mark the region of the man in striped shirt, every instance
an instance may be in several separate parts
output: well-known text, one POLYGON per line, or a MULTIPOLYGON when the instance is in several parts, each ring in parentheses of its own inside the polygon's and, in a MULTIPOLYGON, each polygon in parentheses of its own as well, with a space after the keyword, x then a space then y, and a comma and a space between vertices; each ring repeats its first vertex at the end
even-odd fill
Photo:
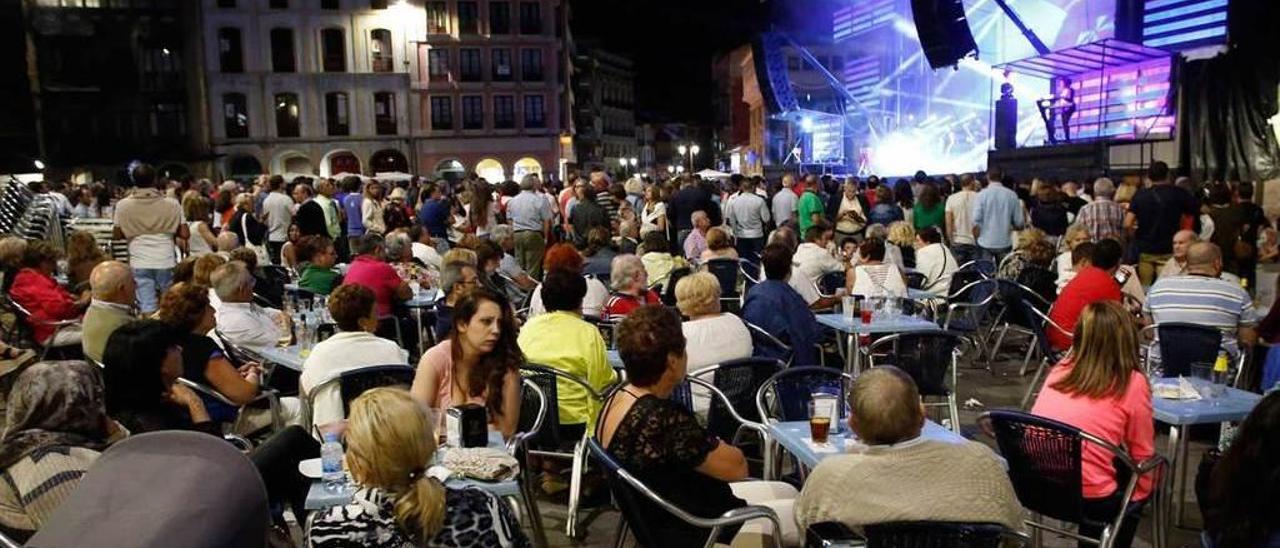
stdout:
POLYGON ((1253 345, 1257 337, 1255 326, 1258 321, 1250 295, 1237 284, 1219 278, 1222 268, 1221 252, 1216 245, 1206 242, 1198 242, 1191 245, 1187 252, 1186 274, 1159 279, 1149 290, 1143 312, 1155 323, 1187 323, 1218 328, 1223 334, 1222 347, 1234 357, 1240 354, 1239 344, 1253 345))

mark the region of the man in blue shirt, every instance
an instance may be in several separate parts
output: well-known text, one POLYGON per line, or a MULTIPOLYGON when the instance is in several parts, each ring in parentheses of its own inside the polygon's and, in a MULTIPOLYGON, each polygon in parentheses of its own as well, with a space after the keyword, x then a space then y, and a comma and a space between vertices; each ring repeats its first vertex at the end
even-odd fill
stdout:
POLYGON ((433 183, 428 183, 422 191, 429 197, 418 212, 418 221, 435 241, 438 251, 442 254, 448 250, 448 229, 451 219, 449 202, 444 199, 440 187, 433 183))
MULTIPOLYGON (((804 299, 789 285, 788 280, 792 272, 792 251, 785 244, 775 243, 766 246, 761 255, 761 262, 767 279, 749 289, 741 314, 745 320, 792 346, 794 353, 794 365, 819 365, 818 347, 820 327, 804 299)), ((785 360, 783 355, 769 355, 775 349, 762 349, 762 354, 785 360)))
POLYGON ((1025 222, 1023 206, 1016 193, 1001 183, 1003 175, 999 168, 992 167, 988 171, 988 186, 980 192, 974 199, 972 216, 973 230, 984 256, 997 264, 1012 248, 1011 234, 1014 229, 1023 229, 1025 222))
POLYGON ((351 249, 355 249, 359 239, 364 233, 362 206, 363 200, 361 178, 354 176, 349 176, 344 178, 341 184, 344 195, 336 198, 345 212, 347 220, 347 235, 351 249))

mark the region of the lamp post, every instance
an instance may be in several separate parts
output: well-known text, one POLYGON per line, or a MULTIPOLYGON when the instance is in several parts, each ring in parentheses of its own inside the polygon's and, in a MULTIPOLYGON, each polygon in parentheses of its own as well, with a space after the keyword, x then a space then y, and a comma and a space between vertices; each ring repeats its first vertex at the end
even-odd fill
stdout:
POLYGON ((694 168, 693 161, 693 156, 696 156, 700 150, 699 146, 696 143, 689 146, 682 144, 677 147, 677 150, 687 163, 690 170, 694 168))
POLYGON ((628 161, 631 167, 631 172, 633 175, 638 172, 637 169, 638 163, 638 159, 635 157, 631 157, 628 161))

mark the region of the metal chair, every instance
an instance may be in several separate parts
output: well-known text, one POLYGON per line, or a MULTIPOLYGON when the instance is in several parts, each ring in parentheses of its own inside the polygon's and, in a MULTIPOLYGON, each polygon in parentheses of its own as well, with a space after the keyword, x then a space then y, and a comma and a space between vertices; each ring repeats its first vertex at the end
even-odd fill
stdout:
MULTIPOLYGON (((983 327, 990 307, 997 297, 998 285, 994 279, 982 278, 952 291, 946 298, 946 312, 942 324, 944 330, 961 332, 973 338, 979 350, 977 358, 981 358, 982 352, 986 351, 986 343, 990 336, 990 330, 984 331, 983 327)), ((953 278, 953 288, 957 278, 953 278)))
POLYGON ((22 548, 22 545, 6 535, 0 532, 0 548, 22 548))
POLYGON ((320 381, 306 393, 303 408, 303 424, 312 429, 313 409, 316 396, 328 388, 338 387, 344 418, 349 411, 350 402, 368 390, 378 387, 391 386, 411 386, 416 372, 415 368, 406 364, 389 364, 365 366, 336 373, 320 381))
POLYGON ((988 369, 994 360, 1010 330, 1024 335, 1032 339, 1032 344, 1027 345, 1027 352, 1019 375, 1024 375, 1032 353, 1036 347, 1032 325, 1034 318, 1028 316, 1019 303, 1020 299, 1025 299, 1039 311, 1047 314, 1051 308, 1051 303, 1044 300, 1042 296, 1030 288, 1011 280, 1003 279, 995 279, 997 286, 997 303, 1001 306, 992 324, 992 332, 999 331, 988 355, 988 369))
POLYGON ((1160 377, 1192 376, 1191 365, 1197 363, 1213 363, 1222 349, 1223 334, 1218 328, 1188 323, 1165 322, 1147 326, 1142 331, 1140 340, 1154 339, 1146 352, 1145 367, 1149 375, 1154 369, 1155 363, 1160 363, 1160 377), (1159 357, 1155 356, 1155 349, 1159 349, 1159 357))
POLYGON ((520 472, 518 479, 521 495, 534 535, 534 541, 537 546, 548 546, 537 502, 537 495, 533 490, 534 476, 526 456, 528 442, 542 432, 549 416, 554 420, 558 412, 555 407, 549 405, 546 395, 538 384, 529 378, 523 378, 522 383, 520 416, 515 434, 507 443, 508 453, 520 463, 520 472))
POLYGON ((1003 525, 991 523, 936 522, 926 521, 896 522, 867 525, 863 528, 868 548, 997 548, 1010 545, 1027 546, 1030 540, 1025 534, 1007 529, 1003 525))
POLYGON ((1052 328, 1069 339, 1073 338, 1073 334, 1056 323, 1024 299, 1020 308, 1031 320, 1030 322, 1034 337, 1035 347, 1041 355, 1041 360, 1022 400, 1020 405, 1021 409, 1027 409, 1038 386, 1048 367, 1059 360, 1066 351, 1058 351, 1053 348, 1047 337, 1047 330, 1052 328))
POLYGON ((779 360, 788 368, 794 360, 794 352, 792 346, 774 336, 762 328, 744 320, 745 324, 750 332, 753 346, 753 356, 759 358, 767 358, 779 360))
POLYGON ((680 279, 692 273, 692 269, 688 267, 681 267, 674 269, 670 272, 664 289, 660 296, 663 303, 668 306, 676 306, 675 288, 680 279))
POLYGON ((966 340, 961 334, 944 332, 894 334, 877 340, 867 348, 871 366, 893 365, 901 369, 912 377, 922 397, 942 397, 945 401, 925 404, 926 406, 947 407, 951 429, 960 434, 960 420, 956 398, 957 362, 966 340))
POLYGON ((527 454, 547 458, 552 458, 572 461, 568 513, 566 521, 566 536, 577 539, 577 515, 586 463, 586 448, 585 443, 588 437, 586 432, 580 440, 573 440, 574 446, 572 452, 565 452, 560 449, 563 444, 572 440, 560 440, 558 430, 558 405, 560 382, 569 387, 575 386, 585 391, 588 399, 593 400, 598 404, 602 404, 609 389, 618 384, 607 387, 602 391, 598 391, 586 381, 568 373, 545 365, 526 363, 521 368, 522 374, 539 386, 549 403, 550 409, 555 410, 556 421, 529 438, 527 454))
MULTIPOLYGON (((738 446, 742 432, 756 432, 763 445, 769 438, 768 428, 757 419, 748 418, 756 415, 757 411, 754 405, 735 406, 733 400, 714 383, 704 378, 715 372, 716 365, 700 370, 686 377, 685 381, 678 385, 671 396, 671 400, 681 404, 691 413, 695 413, 692 398, 692 392, 695 385, 707 391, 711 398, 712 406, 719 408, 719 416, 714 418, 709 413, 707 421, 707 430, 722 440, 730 440, 731 445, 738 446), (741 414, 738 409, 742 409, 747 415, 741 414), (728 434, 723 436, 720 432, 728 434)), ((763 468, 765 479, 771 479, 772 461, 769 453, 765 451, 763 468)), ((610 392, 609 397, 612 397, 615 390, 610 392)), ((734 395, 740 396, 745 390, 734 395)))
POLYGON ((741 275, 739 261, 731 258, 716 258, 703 263, 699 268, 716 276, 721 288, 720 302, 723 310, 735 314, 741 309, 743 294, 738 289, 741 275))
POLYGON ((823 274, 817 281, 820 293, 824 295, 833 295, 840 289, 845 287, 846 283, 846 276, 844 271, 836 271, 823 274))
MULTIPOLYGON (((846 395, 853 380, 853 376, 838 369, 814 366, 792 366, 774 375, 762 384, 756 395, 757 411, 763 423, 778 422, 807 421, 809 417, 809 403, 814 392, 830 393, 838 398, 839 423, 844 423, 846 395)), ((775 466, 780 460, 775 453, 779 450, 771 440, 766 440, 765 452, 775 466)), ((765 477, 776 477, 778 470, 766 470, 765 477)))
POLYGON ((692 372, 687 376, 710 382, 723 398, 716 397, 711 400, 707 415, 707 429, 722 439, 732 440, 736 446, 741 432, 739 417, 759 423, 762 419, 755 404, 756 395, 763 384, 786 367, 782 361, 770 358, 751 357, 731 360, 692 372))
MULTIPOLYGON (((40 358, 41 362, 46 359, 51 349, 56 348, 51 344, 60 331, 70 326, 81 324, 81 319, 53 321, 38 320, 34 318, 29 310, 14 300, 8 294, 2 294, 0 298, 0 308, 7 308, 13 313, 16 319, 14 327, 18 338, 27 340, 34 346, 40 350, 40 358), (35 339, 34 330, 38 326, 52 328, 53 331, 45 343, 43 343, 35 339)), ((71 345, 64 345, 61 347, 80 347, 79 343, 71 345)))
MULTIPOLYGON (((1125 470, 1118 470, 1117 489, 1122 489, 1124 500, 1130 501, 1141 476, 1156 472, 1168 462, 1158 454, 1141 463, 1135 462, 1126 451, 1096 436, 1067 424, 1046 418, 1010 410, 998 410, 983 414, 983 420, 990 420, 1001 453, 1007 462, 1009 476, 1020 503, 1034 514, 1066 522, 1102 527, 1100 539, 1089 538, 1073 532, 1029 520, 1024 523, 1036 530, 1044 530, 1110 548, 1125 516, 1140 510, 1141 505, 1130 502, 1114 518, 1102 523, 1087 517, 1082 489, 1082 461, 1083 447, 1086 442, 1097 446, 1110 453, 1112 462, 1123 466, 1125 470)), ((1158 480, 1151 497, 1154 503, 1153 536, 1155 546, 1163 548, 1165 541, 1163 490, 1158 480)))
MULTIPOLYGON (((705 518, 697 516, 670 503, 631 474, 594 439, 588 439, 585 443, 592 455, 604 468, 613 497, 621 510, 626 527, 634 535, 641 546, 663 546, 664 538, 656 533, 661 530, 645 518, 655 510, 668 513, 693 527, 709 530, 704 546, 708 548, 714 546, 721 530, 729 526, 737 526, 756 519, 768 519, 773 525, 775 531, 781 531, 781 522, 773 510, 763 506, 747 506, 731 510, 716 518, 705 518)), ((774 548, 781 548, 780 534, 772 536, 774 548)), ((622 538, 621 534, 617 539, 620 546, 622 538)))
POLYGON ((236 404, 212 387, 180 377, 176 380, 195 391, 206 399, 218 402, 229 407, 237 409, 237 416, 232 425, 232 431, 239 431, 245 418, 244 409, 259 402, 266 402, 271 416, 271 431, 276 432, 284 428, 283 420, 280 414, 280 406, 278 392, 269 388, 263 388, 255 398, 245 405, 236 404))

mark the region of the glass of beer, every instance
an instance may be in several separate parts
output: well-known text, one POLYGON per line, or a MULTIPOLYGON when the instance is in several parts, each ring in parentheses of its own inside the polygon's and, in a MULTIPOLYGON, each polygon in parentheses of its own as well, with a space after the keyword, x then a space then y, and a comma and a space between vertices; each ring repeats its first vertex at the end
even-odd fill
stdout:
POLYGON ((809 402, 810 414, 810 422, 811 438, 816 445, 823 445, 827 444, 831 427, 832 415, 830 406, 825 402, 816 399, 809 402))

